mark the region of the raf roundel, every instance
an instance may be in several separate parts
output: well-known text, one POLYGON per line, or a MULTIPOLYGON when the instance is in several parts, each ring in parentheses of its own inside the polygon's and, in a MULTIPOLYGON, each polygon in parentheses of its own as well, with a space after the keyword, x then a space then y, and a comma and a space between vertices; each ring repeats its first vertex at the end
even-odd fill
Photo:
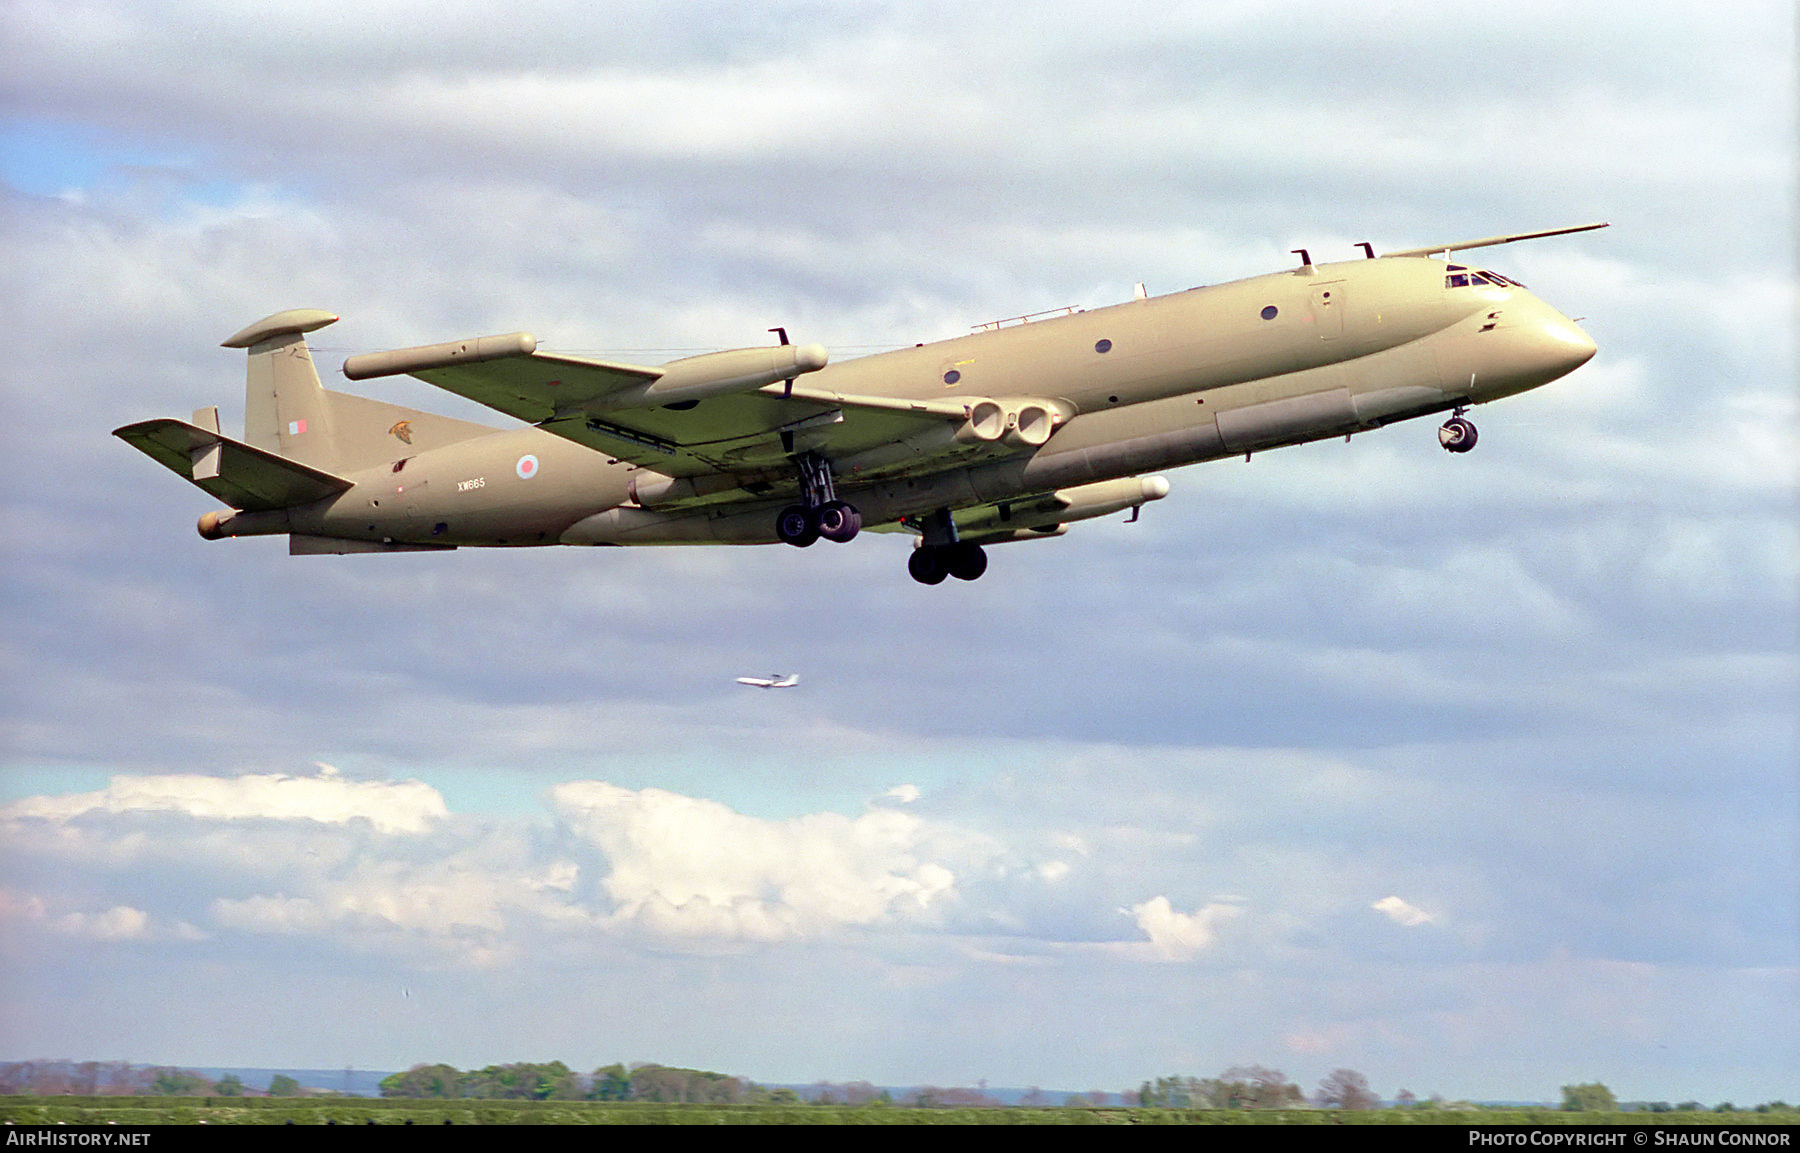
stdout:
POLYGON ((526 454, 519 459, 515 469, 518 476, 522 479, 528 480, 538 475, 539 463, 535 455, 526 454))

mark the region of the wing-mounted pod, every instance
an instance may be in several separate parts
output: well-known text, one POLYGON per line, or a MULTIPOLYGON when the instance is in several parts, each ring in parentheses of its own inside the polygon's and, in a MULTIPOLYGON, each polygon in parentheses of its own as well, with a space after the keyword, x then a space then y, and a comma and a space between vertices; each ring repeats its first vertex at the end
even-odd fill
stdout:
POLYGON ((626 390, 605 398, 599 408, 627 408, 657 406, 701 400, 709 397, 751 391, 824 368, 829 360, 827 349, 818 343, 799 345, 788 344, 728 350, 685 358, 664 364, 657 378, 638 389, 626 390))
POLYGON ((972 534, 1008 534, 1029 530, 1036 533, 1075 521, 1094 518, 1138 507, 1167 496, 1171 487, 1165 477, 1154 476, 1130 477, 1075 486, 1040 496, 959 512, 954 516, 959 536, 966 539, 972 534))
POLYGON ((536 349, 536 338, 526 331, 352 356, 343 361, 342 372, 350 380, 361 380, 390 375, 409 374, 424 370, 531 355, 536 349))

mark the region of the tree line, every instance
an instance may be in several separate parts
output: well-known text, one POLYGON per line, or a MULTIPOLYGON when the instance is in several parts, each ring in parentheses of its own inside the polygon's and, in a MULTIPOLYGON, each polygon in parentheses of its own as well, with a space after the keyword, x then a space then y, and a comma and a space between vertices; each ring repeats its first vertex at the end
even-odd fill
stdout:
POLYGON ((1380 1107, 1382 1100, 1371 1091, 1364 1075, 1348 1068, 1335 1070, 1321 1082, 1317 1095, 1310 1103, 1299 1085, 1291 1081, 1279 1070, 1253 1065, 1233 1066, 1214 1078, 1171 1076, 1144 1082, 1136 1095, 1138 1104, 1148 1106, 1221 1110, 1242 1109, 1301 1109, 1313 1104, 1335 1108, 1362 1110, 1380 1107))
MULTIPOLYGON (((805 1088, 769 1087, 729 1074, 650 1063, 604 1065, 584 1074, 556 1061, 501 1064, 464 1072, 446 1064, 421 1064, 380 1081, 382 1097, 718 1104, 781 1104, 896 1105, 920 1107, 997 1107, 1004 1104, 985 1088, 920 1086, 897 1094, 863 1081, 837 1083, 822 1081, 805 1088)), ((1382 1100, 1359 1071, 1339 1068, 1325 1077, 1310 1097, 1280 1070, 1250 1064, 1230 1067, 1216 1077, 1167 1076, 1144 1081, 1138 1089, 1114 1094, 1098 1090, 1064 1096, 1060 1103, 1035 1087, 1017 1098, 1022 1106, 1135 1106, 1218 1110, 1299 1108, 1477 1110, 1467 1101, 1421 1100, 1403 1087, 1390 1105, 1382 1100)), ((0 1096, 318 1096, 322 1091, 304 1088, 291 1076, 277 1073, 266 1091, 251 1089, 230 1073, 216 1081, 179 1067, 60 1060, 0 1063, 0 1096)), ((1794 1113, 1796 1108, 1781 1100, 1741 1108, 1728 1101, 1709 1106, 1696 1101, 1619 1102, 1604 1083, 1563 1085, 1561 1109, 1582 1112, 1715 1112, 1794 1113)))
POLYGON ((381 1096, 395 1098, 458 1098, 544 1100, 637 1101, 726 1104, 749 1103, 771 1099, 771 1093, 742 1078, 716 1072, 651 1064, 602 1066, 586 1074, 578 1073, 559 1060, 545 1063, 520 1062, 463 1071, 446 1064, 419 1065, 381 1080, 381 1096))
MULTIPOLYGON (((170 1066, 145 1066, 122 1062, 25 1061, 0 1064, 0 1095, 79 1096, 245 1096, 253 1092, 233 1073, 214 1081, 193 1071, 170 1066)), ((300 1096, 306 1092, 293 1077, 277 1073, 265 1094, 269 1096, 300 1096)))

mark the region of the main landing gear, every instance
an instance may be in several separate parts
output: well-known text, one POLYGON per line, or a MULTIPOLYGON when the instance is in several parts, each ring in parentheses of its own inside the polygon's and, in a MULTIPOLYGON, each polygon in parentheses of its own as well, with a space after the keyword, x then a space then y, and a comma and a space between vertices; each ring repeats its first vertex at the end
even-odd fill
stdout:
POLYGON ((1465 453, 1473 449, 1476 445, 1478 437, 1476 426, 1462 414, 1467 410, 1458 406, 1450 418, 1438 429, 1438 438, 1442 447, 1447 451, 1453 453, 1465 453))
POLYGON ((958 540, 954 520, 947 509, 940 509, 923 519, 904 522, 921 533, 921 543, 915 547, 908 561, 909 574, 922 584, 935 585, 952 576, 965 581, 977 580, 986 570, 988 562, 985 551, 980 545, 958 540))
POLYGON ((862 514, 852 505, 836 498, 829 462, 810 452, 794 458, 799 469, 804 503, 788 506, 781 511, 776 520, 776 532, 779 540, 797 547, 807 547, 820 538, 844 544, 857 536, 862 527, 862 514))
POLYGON ((949 575, 968 582, 977 579, 986 571, 988 561, 984 549, 976 544, 959 542, 947 545, 920 545, 914 549, 908 560, 909 573, 918 582, 930 585, 942 583, 949 575))

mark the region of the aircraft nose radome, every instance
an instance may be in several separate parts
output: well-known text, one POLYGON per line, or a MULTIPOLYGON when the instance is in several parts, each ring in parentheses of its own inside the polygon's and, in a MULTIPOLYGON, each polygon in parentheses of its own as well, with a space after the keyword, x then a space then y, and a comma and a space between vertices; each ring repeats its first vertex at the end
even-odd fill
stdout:
POLYGON ((1562 374, 1570 372, 1584 364, 1597 353, 1597 344, 1573 322, 1560 316, 1544 321, 1541 330, 1545 352, 1555 361, 1562 374))

